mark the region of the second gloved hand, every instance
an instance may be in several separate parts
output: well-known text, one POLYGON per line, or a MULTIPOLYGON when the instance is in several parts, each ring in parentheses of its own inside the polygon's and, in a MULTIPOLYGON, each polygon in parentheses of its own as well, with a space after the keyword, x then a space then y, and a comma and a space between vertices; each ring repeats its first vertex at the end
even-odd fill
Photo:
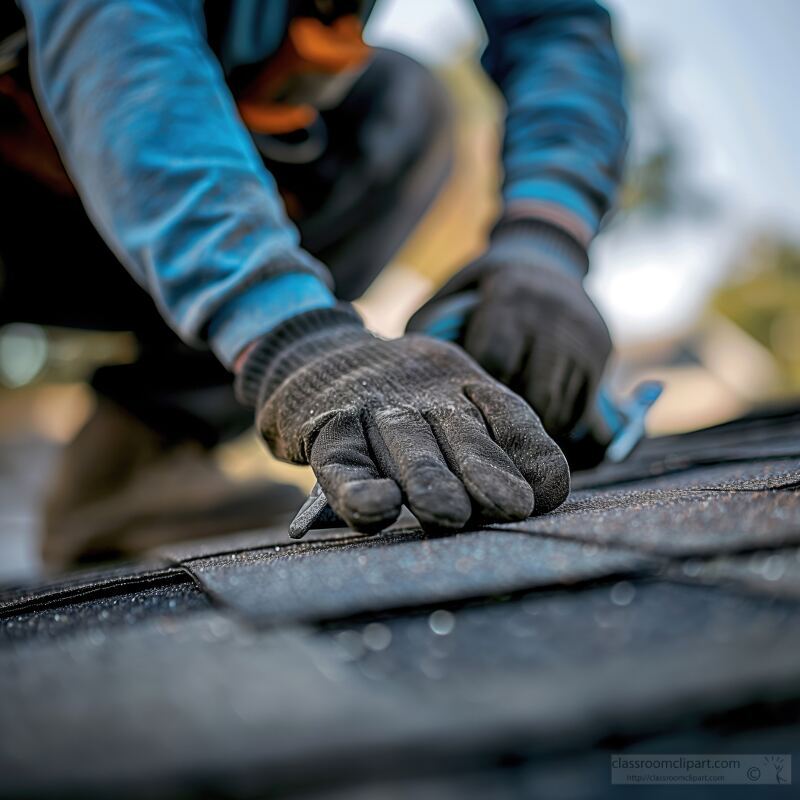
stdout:
POLYGON ((474 515, 488 521, 516 520, 560 506, 570 490, 567 462, 528 404, 485 374, 460 348, 416 334, 387 342, 367 332, 353 311, 343 307, 308 312, 286 321, 254 346, 236 378, 239 396, 257 408, 257 426, 274 454, 284 460, 311 465, 332 509, 354 529, 367 533, 384 529, 396 519, 404 502, 426 529, 461 529, 474 515))
POLYGON ((461 343, 468 353, 489 373, 525 398, 540 416, 548 432, 559 439, 569 433, 583 416, 594 397, 611 350, 611 342, 606 325, 581 283, 588 263, 585 251, 567 235, 546 224, 520 221, 505 224, 497 230, 486 253, 457 274, 411 320, 408 330, 423 330, 438 302, 459 293, 477 292, 477 306, 469 317, 461 343))

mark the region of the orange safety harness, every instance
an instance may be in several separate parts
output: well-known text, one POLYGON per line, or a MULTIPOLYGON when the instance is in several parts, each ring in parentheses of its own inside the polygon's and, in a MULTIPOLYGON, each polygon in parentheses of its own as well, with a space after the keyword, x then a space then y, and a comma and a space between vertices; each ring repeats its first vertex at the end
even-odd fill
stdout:
POLYGON ((312 17, 297 17, 290 20, 285 38, 279 49, 247 84, 236 92, 237 105, 243 121, 250 130, 259 134, 285 134, 311 125, 317 117, 318 109, 326 102, 326 89, 343 77, 349 84, 361 71, 370 57, 370 47, 363 41, 361 20, 353 13, 336 19, 329 24, 312 17))

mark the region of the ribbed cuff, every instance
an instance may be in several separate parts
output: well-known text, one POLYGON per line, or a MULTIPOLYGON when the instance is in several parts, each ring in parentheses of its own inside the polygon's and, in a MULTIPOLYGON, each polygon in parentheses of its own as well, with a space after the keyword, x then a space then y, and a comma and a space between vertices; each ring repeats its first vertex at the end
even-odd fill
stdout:
POLYGON ((331 291, 315 275, 290 272, 269 278, 251 287, 247 291, 231 300, 219 310, 209 325, 209 338, 213 351, 224 365, 232 367, 245 347, 290 317, 318 308, 333 308, 337 302, 331 291))
POLYGON ((495 227, 491 235, 491 248, 493 253, 502 257, 507 251, 510 258, 519 258, 520 253, 524 252, 527 259, 534 260, 541 265, 557 269, 580 279, 584 278, 588 272, 589 262, 587 251, 578 241, 561 229, 546 222, 530 219, 524 220, 501 220, 495 227))
POLYGON ((542 177, 526 179, 519 176, 511 179, 511 185, 506 185, 503 190, 504 206, 502 217, 507 220, 539 220, 552 225, 568 233, 584 247, 588 246, 599 227, 600 215, 595 204, 587 198, 586 193, 560 180, 542 177))
POLYGON ((360 317, 350 304, 341 303, 334 307, 315 309, 292 317, 281 323, 259 340, 248 354, 235 379, 235 391, 240 402, 253 407, 260 407, 286 378, 318 356, 330 351, 332 347, 371 336, 366 330, 360 317))

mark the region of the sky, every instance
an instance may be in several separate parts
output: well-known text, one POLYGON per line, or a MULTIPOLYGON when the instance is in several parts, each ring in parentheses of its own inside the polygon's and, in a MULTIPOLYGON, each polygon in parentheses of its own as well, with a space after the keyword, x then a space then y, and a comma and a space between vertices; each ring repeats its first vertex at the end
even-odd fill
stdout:
MULTIPOLYGON (((665 114, 683 136, 691 176, 698 189, 712 198, 718 210, 714 220, 684 220, 657 230, 624 228, 599 238, 593 250, 593 269, 589 287, 618 337, 635 340, 657 337, 690 325, 750 234, 767 228, 800 238, 800 105, 795 84, 800 73, 800 50, 796 43, 800 22, 800 1, 791 0, 608 0, 618 41, 625 50, 644 56, 651 65, 652 82, 665 114)), ((381 0, 367 34, 374 42, 399 49, 428 64, 444 61, 483 35, 470 0, 381 0)))

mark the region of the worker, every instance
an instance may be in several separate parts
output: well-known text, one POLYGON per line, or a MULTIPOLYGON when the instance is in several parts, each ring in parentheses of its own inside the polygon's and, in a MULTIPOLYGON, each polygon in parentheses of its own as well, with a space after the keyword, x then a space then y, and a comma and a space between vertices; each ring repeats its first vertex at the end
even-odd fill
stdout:
POLYGON ((443 91, 429 71, 403 54, 366 45, 361 32, 375 2, 351 0, 19 0, 0 11, 0 175, 7 203, 0 239, 0 320, 133 332, 139 347, 134 362, 102 367, 93 377, 98 409, 65 452, 49 505, 46 551, 61 562, 137 549, 112 517, 126 493, 140 521, 149 519, 142 505, 171 479, 203 514, 203 523, 220 532, 227 507, 241 529, 243 506, 181 468, 190 451, 206 458, 216 444, 245 429, 252 417, 274 456, 295 464, 310 464, 333 509, 356 531, 374 533, 393 523, 405 503, 426 530, 459 530, 472 521, 513 521, 557 508, 569 493, 569 468, 557 440, 585 417, 612 347, 606 325, 584 289, 589 244, 613 201, 627 138, 621 68, 606 10, 591 0, 475 0, 489 38, 482 63, 506 100, 502 208, 483 255, 460 271, 430 302, 470 289, 479 296, 461 347, 426 336, 414 317, 405 336, 388 341, 369 332, 352 305, 399 249, 445 182, 451 161, 449 112, 443 91), (131 485, 144 466, 160 479, 131 485))

